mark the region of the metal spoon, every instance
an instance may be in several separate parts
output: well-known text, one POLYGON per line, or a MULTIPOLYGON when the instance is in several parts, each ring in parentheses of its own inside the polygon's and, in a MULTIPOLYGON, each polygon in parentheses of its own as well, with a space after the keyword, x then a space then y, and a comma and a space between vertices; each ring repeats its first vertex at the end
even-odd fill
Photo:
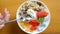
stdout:
POLYGON ((16 19, 9 21, 5 22, 0 22, 0 26, 2 24, 8 24, 8 22, 10 23, 21 19, 16 19))

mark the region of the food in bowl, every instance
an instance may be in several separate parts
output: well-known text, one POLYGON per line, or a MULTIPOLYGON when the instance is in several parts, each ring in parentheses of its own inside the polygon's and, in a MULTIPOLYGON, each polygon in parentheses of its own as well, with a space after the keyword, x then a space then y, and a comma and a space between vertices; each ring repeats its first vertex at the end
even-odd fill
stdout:
MULTIPOLYGON (((47 27, 45 23, 46 21, 49 21, 50 17, 48 9, 46 9, 45 5, 42 3, 38 1, 26 1, 21 7, 20 6, 18 11, 20 11, 16 14, 18 15, 17 19, 20 18, 20 20, 18 22, 19 25, 22 30, 29 33, 36 32, 34 33, 39 32, 44 28, 47 27)), ((50 22, 48 22, 48 23, 49 23, 50 22)))

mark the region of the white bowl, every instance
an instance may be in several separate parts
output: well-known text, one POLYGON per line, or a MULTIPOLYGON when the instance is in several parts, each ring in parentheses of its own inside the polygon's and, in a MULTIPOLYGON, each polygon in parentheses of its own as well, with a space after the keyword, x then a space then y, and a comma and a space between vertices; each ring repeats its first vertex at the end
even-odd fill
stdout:
MULTIPOLYGON (((45 18, 44 22, 43 23, 44 27, 40 26, 38 26, 38 27, 40 31, 28 32, 27 32, 22 28, 20 24, 20 20, 17 20, 17 23, 18 25, 21 29, 22 30, 27 33, 33 34, 38 33, 40 33, 44 31, 48 26, 50 22, 50 13, 48 8, 43 2, 39 1, 38 2, 42 3, 45 7, 46 11, 48 12, 48 16, 46 17, 45 18)), ((19 19, 19 15, 18 15, 21 7, 23 6, 26 1, 20 5, 17 11, 16 18, 17 19, 19 19)), ((30 0, 33 1, 35 0, 30 0)))

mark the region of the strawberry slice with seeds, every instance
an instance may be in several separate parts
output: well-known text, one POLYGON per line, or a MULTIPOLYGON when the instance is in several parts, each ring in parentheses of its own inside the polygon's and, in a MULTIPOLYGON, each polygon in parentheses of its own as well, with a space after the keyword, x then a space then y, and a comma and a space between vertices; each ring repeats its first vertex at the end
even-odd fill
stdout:
POLYGON ((40 24, 36 21, 38 20, 31 20, 29 23, 33 26, 38 26, 40 24))
POLYGON ((44 11, 39 11, 41 12, 37 12, 37 14, 36 14, 38 18, 45 17, 49 14, 48 13, 44 11))

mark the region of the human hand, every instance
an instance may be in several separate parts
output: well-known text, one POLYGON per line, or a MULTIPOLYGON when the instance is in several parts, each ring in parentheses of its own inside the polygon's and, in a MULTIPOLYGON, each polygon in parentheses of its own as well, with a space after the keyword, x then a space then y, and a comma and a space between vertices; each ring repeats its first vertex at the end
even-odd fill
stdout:
MULTIPOLYGON (((9 21, 10 15, 8 10, 7 9, 6 7, 4 10, 4 17, 0 12, 0 22, 4 22, 9 21)), ((0 27, 1 30, 4 26, 4 24, 1 24, 0 27)))

